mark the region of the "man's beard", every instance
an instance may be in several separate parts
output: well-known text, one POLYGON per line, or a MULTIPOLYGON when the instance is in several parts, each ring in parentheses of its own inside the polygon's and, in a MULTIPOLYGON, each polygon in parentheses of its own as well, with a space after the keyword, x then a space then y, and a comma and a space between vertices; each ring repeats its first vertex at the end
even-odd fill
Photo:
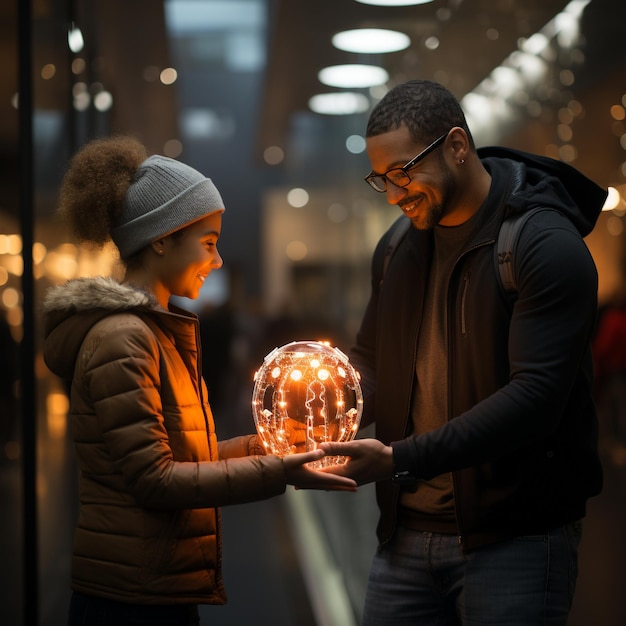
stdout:
POLYGON ((412 220, 414 227, 420 230, 432 230, 448 214, 449 210, 450 198, 454 196, 456 191, 456 184, 453 176, 444 159, 440 157, 439 162, 441 174, 441 202, 432 206, 422 215, 418 215, 412 220))

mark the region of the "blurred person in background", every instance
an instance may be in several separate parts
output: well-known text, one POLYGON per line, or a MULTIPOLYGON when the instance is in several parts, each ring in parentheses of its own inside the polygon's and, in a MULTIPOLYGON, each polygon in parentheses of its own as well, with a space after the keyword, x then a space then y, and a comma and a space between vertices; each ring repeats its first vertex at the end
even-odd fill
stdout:
POLYGON ((373 169, 365 180, 408 217, 412 226, 397 246, 383 277, 384 258, 395 228, 384 234, 374 254, 371 296, 350 359, 361 375, 365 403, 362 423, 376 422, 376 437, 320 446, 329 454, 349 455, 348 463, 328 470, 353 478, 360 484, 376 482, 379 509, 378 546, 370 571, 364 610, 364 626, 443 625, 566 625, 577 577, 579 543, 587 499, 601 491, 602 475, 597 446, 597 420, 594 406, 591 343, 597 309, 597 271, 583 238, 593 230, 607 193, 564 162, 504 148, 484 148, 477 151, 460 104, 448 90, 433 81, 413 80, 392 88, 372 111, 366 132, 367 152, 373 169), (512 253, 516 291, 509 295, 500 283, 496 243, 504 218, 540 208, 526 221, 512 253))
POLYGON ((595 370, 595 392, 601 426, 601 451, 608 461, 616 466, 621 467, 626 465, 626 285, 621 285, 610 300, 601 308, 592 347, 595 370))
POLYGON ((264 499, 283 493, 287 487, 355 490, 354 480, 310 470, 305 464, 324 455, 321 450, 281 458, 265 454, 255 434, 218 442, 206 386, 202 376, 198 317, 170 304, 170 295, 196 299, 207 275, 223 266, 217 247, 225 205, 212 181, 182 162, 157 155, 148 157, 143 145, 130 137, 114 137, 91 141, 74 156, 61 186, 60 205, 80 241, 101 245, 113 239, 126 270, 122 282, 109 277, 80 278, 50 289, 45 298, 45 361, 52 372, 71 383, 69 418, 80 470, 80 506, 72 559, 72 596, 69 614, 70 626, 181 625, 199 624, 198 604, 224 604, 227 598, 222 579, 220 507, 264 499))

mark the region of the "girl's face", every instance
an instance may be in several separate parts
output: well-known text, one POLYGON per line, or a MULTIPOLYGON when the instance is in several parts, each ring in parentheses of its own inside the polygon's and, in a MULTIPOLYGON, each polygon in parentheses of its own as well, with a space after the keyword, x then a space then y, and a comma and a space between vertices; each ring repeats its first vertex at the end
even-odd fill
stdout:
POLYGON ((223 262, 217 250, 217 242, 221 233, 222 213, 214 213, 163 239, 163 250, 159 281, 169 294, 194 299, 198 297, 201 288, 207 276, 212 270, 221 268, 223 262))

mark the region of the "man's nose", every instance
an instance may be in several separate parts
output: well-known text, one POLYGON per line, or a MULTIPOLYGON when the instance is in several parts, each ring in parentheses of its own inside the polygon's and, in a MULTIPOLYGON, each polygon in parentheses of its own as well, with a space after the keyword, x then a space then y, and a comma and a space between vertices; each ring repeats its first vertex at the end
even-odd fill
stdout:
POLYGON ((388 203, 393 205, 397 205, 400 200, 405 197, 407 193, 407 188, 398 186, 388 180, 387 182, 386 195, 388 203))

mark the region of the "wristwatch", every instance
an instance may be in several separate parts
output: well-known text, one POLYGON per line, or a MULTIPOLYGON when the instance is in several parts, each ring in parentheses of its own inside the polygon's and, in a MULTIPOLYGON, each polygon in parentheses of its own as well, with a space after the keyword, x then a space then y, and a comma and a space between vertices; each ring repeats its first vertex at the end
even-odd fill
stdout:
POLYGON ((390 443, 393 453, 393 466, 392 483, 397 485, 401 488, 408 491, 415 491, 417 488, 417 479, 410 469, 414 465, 412 461, 410 450, 403 442, 398 441, 390 443))
POLYGON ((394 471, 392 478, 392 483, 397 485, 406 490, 413 491, 417 488, 417 481, 416 477, 412 475, 407 469, 403 471, 394 471))

